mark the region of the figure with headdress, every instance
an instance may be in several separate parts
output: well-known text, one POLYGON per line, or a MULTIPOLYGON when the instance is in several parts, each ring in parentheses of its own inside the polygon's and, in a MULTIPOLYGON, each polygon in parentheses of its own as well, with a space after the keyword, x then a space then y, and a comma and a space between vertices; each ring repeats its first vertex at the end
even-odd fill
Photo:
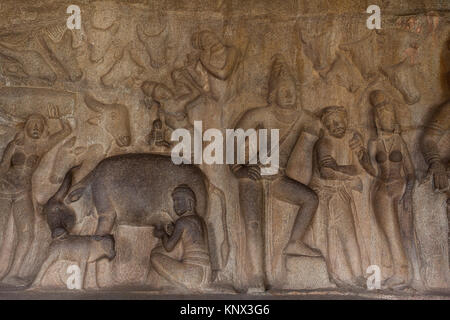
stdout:
MULTIPOLYGON (((270 179, 272 194, 279 200, 295 205, 299 207, 289 239, 283 253, 287 255, 320 256, 320 253, 304 244, 302 238, 318 206, 318 198, 315 192, 307 186, 310 181, 303 181, 289 173, 286 169, 292 158, 302 157, 302 155, 312 155, 314 143, 318 140, 321 133, 321 124, 314 116, 301 108, 297 97, 296 82, 282 56, 277 54, 273 60, 269 81, 268 105, 248 110, 240 119, 235 128, 244 130, 253 129, 279 129, 279 169, 277 174, 261 176, 261 164, 237 164, 232 166, 232 171, 239 180, 239 188, 240 206, 246 230, 246 255, 248 259, 249 287, 253 289, 264 289, 265 285, 264 264, 264 242, 262 228, 262 220, 264 216, 263 189, 261 179, 270 179), (304 147, 298 147, 299 141, 310 142, 304 147), (300 149, 300 153, 293 151, 300 149)), ((301 171, 312 167, 312 156, 307 164, 302 162, 296 171, 301 171)))
MULTIPOLYGON (((356 208, 353 191, 361 192, 363 186, 359 174, 358 160, 350 146, 352 136, 359 133, 348 129, 348 117, 346 109, 341 106, 328 106, 321 110, 320 115, 321 122, 326 129, 325 135, 320 138, 315 147, 315 165, 313 177, 310 185, 317 193, 319 197, 319 207, 315 219, 322 222, 313 227, 314 236, 312 237, 311 246, 320 250, 325 258, 330 276, 337 285, 345 287, 365 286, 361 258, 361 250, 357 240, 356 228, 359 224, 356 214, 356 208)), ((304 237, 306 242, 308 237, 304 237)))
POLYGON ((200 289, 209 283, 211 272, 210 259, 207 242, 207 231, 205 223, 198 215, 196 211, 196 195, 188 185, 183 184, 176 187, 172 192, 172 196, 175 212, 179 217, 174 224, 170 224, 163 228, 155 228, 154 235, 161 240, 161 246, 158 246, 152 251, 150 260, 153 267, 157 273, 170 282, 191 289, 200 289), (169 254, 181 243, 183 255, 181 259, 172 258, 169 254))
POLYGON ((8 257, 2 257, 2 259, 9 259, 9 270, 1 282, 8 285, 21 286, 31 283, 30 275, 23 272, 25 259, 33 241, 34 236, 35 214, 32 198, 32 176, 44 155, 60 142, 71 134, 72 129, 68 121, 60 118, 58 106, 49 106, 49 119, 59 119, 62 129, 54 134, 49 135, 47 119, 39 113, 28 116, 23 128, 7 146, 4 152, 0 167, 0 247, 5 241, 5 233, 9 219, 12 214, 18 237, 16 245, 8 257))
POLYGON ((368 173, 375 178, 371 193, 371 201, 376 220, 387 240, 393 265, 393 275, 385 281, 384 286, 399 289, 409 286, 412 280, 412 266, 409 262, 416 256, 413 224, 412 194, 415 183, 415 172, 407 146, 400 133, 400 128, 396 118, 396 111, 391 99, 382 90, 374 90, 369 95, 369 100, 372 107, 375 126, 377 133, 377 137, 369 141, 368 150, 362 147, 361 139, 355 136, 351 144, 353 149, 357 152, 360 163, 368 173))

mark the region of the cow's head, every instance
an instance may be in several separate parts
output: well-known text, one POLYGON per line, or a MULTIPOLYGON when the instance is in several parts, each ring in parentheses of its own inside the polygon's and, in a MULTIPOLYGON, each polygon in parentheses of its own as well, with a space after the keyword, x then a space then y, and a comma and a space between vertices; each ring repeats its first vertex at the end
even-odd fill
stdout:
POLYGON ((57 55, 63 66, 63 68, 68 75, 70 81, 75 82, 81 80, 83 73, 81 69, 78 64, 76 54, 77 56, 76 50, 73 49, 73 37, 72 32, 67 31, 64 35, 58 52, 53 52, 57 55))
POLYGON ((360 86, 363 80, 361 76, 356 69, 354 69, 348 61, 346 57, 338 53, 336 59, 327 73, 319 73, 328 83, 335 84, 341 86, 345 88, 350 92, 355 92, 360 86))
POLYGON ((331 48, 332 35, 330 32, 316 33, 311 34, 303 30, 300 30, 299 33, 300 40, 303 46, 303 51, 306 56, 312 63, 315 70, 319 71, 323 71, 329 68, 334 58, 334 55, 331 48))
POLYGON ((86 94, 85 99, 86 104, 92 111, 96 112, 96 116, 88 120, 89 124, 98 125, 105 129, 109 134, 113 136, 118 146, 123 147, 131 145, 131 134, 128 110, 124 105, 118 104, 104 104, 94 99, 94 98, 86 94))
POLYGON ((51 68, 43 58, 40 53, 30 50, 23 50, 21 51, 10 48, 0 44, 0 65, 5 75, 22 78, 40 79, 53 84, 57 77, 51 68))

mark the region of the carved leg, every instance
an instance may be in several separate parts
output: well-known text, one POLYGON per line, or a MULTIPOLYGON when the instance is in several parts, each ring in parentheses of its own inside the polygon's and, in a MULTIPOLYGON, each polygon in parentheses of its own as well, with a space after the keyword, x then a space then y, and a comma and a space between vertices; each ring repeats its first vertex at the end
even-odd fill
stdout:
POLYGON ((79 262, 80 263, 81 279, 81 289, 83 290, 85 287, 85 282, 87 267, 87 261, 88 257, 87 257, 79 262))
POLYGON ((447 190, 446 195, 447 193, 447 209, 448 227, 448 252, 449 258, 448 256, 449 262, 449 269, 450 267, 450 190, 447 190))
POLYGON ((110 234, 114 225, 116 214, 115 208, 113 202, 103 193, 99 191, 99 186, 92 186, 94 203, 97 210, 97 213, 99 217, 98 222, 97 229, 95 233, 97 235, 105 235, 110 234))
POLYGON ((330 223, 333 224, 328 226, 328 233, 335 232, 334 239, 329 237, 328 241, 329 259, 333 264, 332 268, 334 273, 338 276, 339 280, 346 282, 352 285, 365 284, 363 280, 363 273, 361 263, 361 256, 359 246, 357 242, 355 226, 353 218, 352 199, 346 190, 342 190, 332 198, 329 205, 330 223))
POLYGON ((161 253, 156 252, 152 252, 150 260, 153 267, 158 274, 167 280, 175 284, 184 286, 188 288, 199 288, 203 283, 204 278, 206 269, 201 266, 199 266, 181 262, 181 261, 174 259, 161 253))
POLYGON ((249 278, 248 283, 249 288, 257 288, 264 290, 265 285, 264 262, 264 244, 262 228, 262 219, 264 207, 263 198, 263 188, 261 183, 248 179, 239 179, 239 197, 241 212, 244 219, 246 235, 246 241, 245 256, 248 260, 244 262, 247 266, 246 270, 249 278))
POLYGON ((315 192, 307 186, 300 183, 287 177, 283 177, 273 182, 273 193, 276 198, 283 201, 296 205, 300 207, 296 216, 289 241, 284 251, 287 254, 294 255, 317 256, 321 256, 320 252, 317 251, 310 248, 302 242, 303 235, 308 227, 312 218, 316 211, 318 206, 318 198, 315 192))
POLYGON ((402 240, 398 216, 398 202, 401 196, 402 190, 394 190, 394 188, 387 188, 381 183, 374 189, 373 204, 373 209, 377 220, 386 237, 391 254, 394 270, 394 275, 385 283, 389 287, 395 287, 407 284, 408 278, 408 262, 402 240))
MULTIPOLYGON (((10 200, 8 199, 0 199, 0 252, 2 252, 1 248, 6 242, 8 224, 12 211, 12 204, 10 200)), ((7 271, 4 269, 8 269, 8 266, 3 266, 4 263, 8 263, 9 266, 9 261, 11 258, 9 253, 8 257, 6 257, 0 256, 0 260, 2 264, 1 269, 7 271)), ((1 280, 2 276, 0 273, 0 278, 1 280)))
POLYGON ((12 207, 15 224, 17 228, 18 239, 18 243, 15 251, 13 263, 7 277, 7 282, 14 285, 22 286, 27 285, 28 279, 20 279, 19 276, 20 269, 23 267, 23 263, 34 238, 34 227, 35 222, 33 205, 31 201, 30 195, 27 194, 21 199, 15 202, 12 207))
POLYGON ((57 259, 57 254, 51 253, 50 253, 48 257, 44 262, 41 267, 38 274, 34 280, 31 286, 32 288, 40 286, 43 279, 46 274, 46 273, 51 266, 57 259))

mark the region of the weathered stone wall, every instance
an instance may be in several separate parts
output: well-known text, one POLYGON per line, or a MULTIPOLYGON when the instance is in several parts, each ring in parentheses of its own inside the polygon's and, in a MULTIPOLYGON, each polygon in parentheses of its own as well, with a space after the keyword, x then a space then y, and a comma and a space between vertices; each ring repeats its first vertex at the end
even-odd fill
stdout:
POLYGON ((137 287, 164 292, 260 292, 282 290, 329 289, 362 292, 373 279, 369 265, 379 269, 382 290, 449 290, 448 215, 450 52, 449 1, 305 1, 301 0, 135 1, 6 1, 0 2, 0 144, 3 154, 0 172, 0 283, 4 288, 67 288, 69 265, 80 265, 84 288, 126 290, 137 287), (177 142, 171 141, 171 134, 180 127, 195 132, 194 121, 202 121, 203 129, 216 128, 225 135, 225 129, 280 129, 280 169, 277 175, 261 177, 259 166, 222 164, 172 165, 170 155, 177 142), (381 8, 381 29, 367 29, 367 7, 373 3, 381 8), (77 5, 81 10, 81 29, 67 29, 68 5, 77 5), (180 217, 177 213, 175 187, 186 184, 181 191, 180 217))

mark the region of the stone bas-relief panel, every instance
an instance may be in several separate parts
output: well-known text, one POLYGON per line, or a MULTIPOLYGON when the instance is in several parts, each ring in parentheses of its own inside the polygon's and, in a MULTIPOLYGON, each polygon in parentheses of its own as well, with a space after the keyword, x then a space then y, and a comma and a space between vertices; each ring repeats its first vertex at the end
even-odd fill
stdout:
POLYGON ((368 29, 365 1, 341 1, 335 6, 328 2, 295 0, 273 6, 274 1, 114 1, 72 2, 41 0, 32 2, 13 0, 0 3, 0 241, 0 290, 46 291, 53 290, 142 290, 158 294, 294 294, 316 289, 331 293, 342 292, 411 295, 435 293, 450 295, 449 243, 450 111, 450 5, 440 1, 388 3, 381 7, 381 29, 368 29), (239 163, 239 136, 230 146, 226 130, 245 130, 241 143, 251 149, 251 131, 270 133, 270 152, 247 155, 239 163), (66 8, 73 3, 81 8, 81 29, 68 29, 66 8), (180 132, 194 137, 187 148, 180 155, 180 132), (268 171, 276 153, 278 161, 273 173, 268 171))

